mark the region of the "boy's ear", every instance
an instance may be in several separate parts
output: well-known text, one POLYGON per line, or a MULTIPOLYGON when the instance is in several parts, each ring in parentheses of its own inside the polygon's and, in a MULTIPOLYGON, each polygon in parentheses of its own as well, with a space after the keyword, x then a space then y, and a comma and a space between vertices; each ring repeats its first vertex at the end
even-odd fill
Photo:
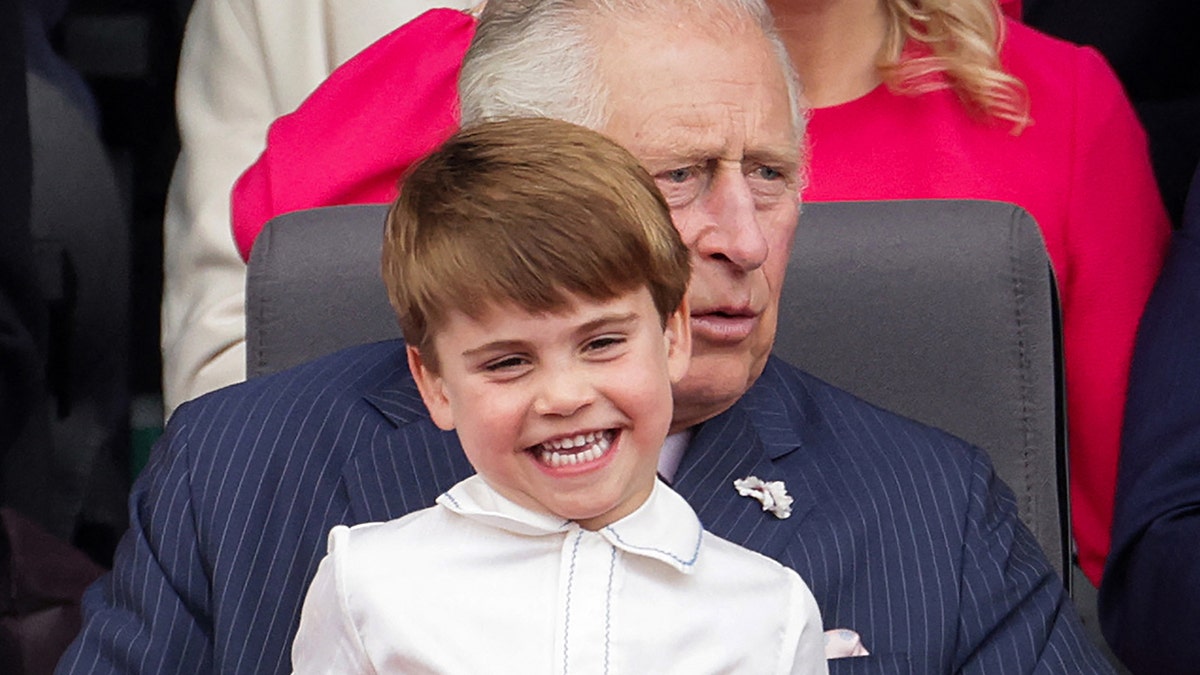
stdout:
POLYGON ((665 326, 664 335, 668 351, 667 357, 668 373, 672 384, 678 383, 685 375, 690 363, 692 344, 690 325, 690 311, 686 297, 675 312, 668 316, 665 326))
POLYGON ((455 429, 452 408, 442 378, 427 367, 418 349, 410 345, 406 345, 407 358, 410 369, 422 398, 430 413, 432 421, 440 428, 447 431, 455 429))

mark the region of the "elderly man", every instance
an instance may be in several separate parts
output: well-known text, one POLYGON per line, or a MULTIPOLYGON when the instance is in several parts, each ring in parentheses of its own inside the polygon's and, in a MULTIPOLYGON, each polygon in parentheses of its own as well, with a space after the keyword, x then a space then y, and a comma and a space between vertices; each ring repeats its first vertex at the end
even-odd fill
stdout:
MULTIPOLYGON (((792 566, 813 587, 826 627, 857 632, 870 655, 831 661, 831 672, 1107 672, 1107 666, 1086 641, 1062 586, 1016 514, 1012 495, 996 478, 983 454, 944 434, 878 410, 771 357, 780 289, 797 217, 803 122, 785 52, 771 33, 769 13, 759 0, 542 0, 537 3, 491 0, 463 67, 462 94, 465 123, 496 116, 544 114, 596 127, 630 148, 656 179, 695 261, 690 300, 695 360, 676 392, 674 423, 659 469, 691 504, 710 531, 792 566), (733 482, 751 476, 784 483, 794 501, 788 519, 737 493, 733 482)), ((60 672, 286 672, 301 601, 332 525, 391 519, 431 504, 438 493, 471 472, 451 437, 433 426, 408 375, 401 343, 357 347, 280 374, 222 390, 179 408, 132 498, 132 530, 124 537, 113 574, 88 594, 86 628, 60 665, 60 672)))

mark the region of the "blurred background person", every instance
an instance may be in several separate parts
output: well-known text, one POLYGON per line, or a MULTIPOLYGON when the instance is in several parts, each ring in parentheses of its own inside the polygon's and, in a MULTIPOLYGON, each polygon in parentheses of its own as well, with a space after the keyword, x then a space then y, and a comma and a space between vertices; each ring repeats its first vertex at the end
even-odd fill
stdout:
POLYGON ((164 227, 164 278, 162 316, 163 399, 167 415, 181 402, 245 378, 244 307, 245 269, 230 236, 229 191, 235 179, 262 152, 267 127, 274 119, 294 109, 337 66, 386 33, 433 6, 468 7, 479 0, 406 0, 386 3, 327 0, 299 0, 281 3, 268 0, 195 0, 183 38, 176 98, 180 150, 167 199, 164 227))
POLYGON ((5 159, 0 164, 0 285, 0 590, 0 671, 10 675, 48 675, 82 623, 78 604, 84 588, 103 570, 67 542, 50 534, 36 519, 42 515, 39 501, 29 499, 29 482, 43 489, 55 478, 46 371, 48 322, 31 225, 33 166, 26 79, 33 60, 27 60, 21 0, 0 0, 0 151, 5 159))

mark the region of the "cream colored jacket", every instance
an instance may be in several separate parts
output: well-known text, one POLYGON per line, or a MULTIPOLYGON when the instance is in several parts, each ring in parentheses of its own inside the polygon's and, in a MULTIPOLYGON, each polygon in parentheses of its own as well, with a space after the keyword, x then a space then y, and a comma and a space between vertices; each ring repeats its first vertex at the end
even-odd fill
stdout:
POLYGON ((184 34, 176 98, 181 150, 169 188, 164 225, 164 281, 162 315, 163 390, 167 414, 184 401, 245 378, 245 336, 244 289, 246 269, 235 248, 230 225, 230 189, 237 178, 262 152, 269 123, 294 109, 336 67, 389 31, 434 7, 470 8, 479 0, 196 0, 184 34))

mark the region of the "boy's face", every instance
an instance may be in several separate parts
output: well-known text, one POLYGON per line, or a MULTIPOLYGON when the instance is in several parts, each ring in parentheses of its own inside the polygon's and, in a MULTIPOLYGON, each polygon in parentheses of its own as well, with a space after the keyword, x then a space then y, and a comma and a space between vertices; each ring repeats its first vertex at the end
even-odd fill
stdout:
POLYGON ((433 337, 440 372, 427 369, 418 350, 408 347, 409 364, 434 422, 443 429, 456 429, 466 455, 478 473, 498 492, 522 506, 577 521, 587 529, 599 529, 629 514, 644 502, 653 487, 659 452, 672 418, 671 385, 683 377, 689 359, 690 339, 686 305, 669 318, 664 331, 648 290, 642 288, 611 300, 597 301, 573 297, 565 312, 535 315, 509 304, 493 305, 478 321, 454 311, 433 337))

